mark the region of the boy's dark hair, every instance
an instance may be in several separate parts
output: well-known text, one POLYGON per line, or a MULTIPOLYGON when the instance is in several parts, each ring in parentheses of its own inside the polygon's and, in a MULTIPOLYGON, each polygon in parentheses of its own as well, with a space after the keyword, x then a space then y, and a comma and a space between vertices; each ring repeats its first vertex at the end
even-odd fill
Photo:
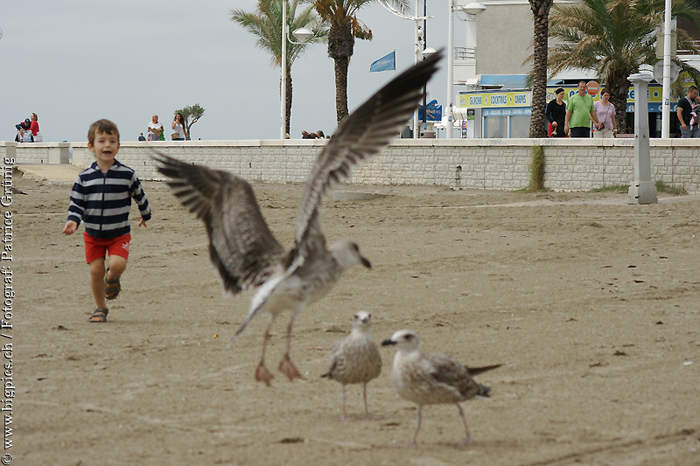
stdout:
POLYGON ((96 132, 105 133, 111 135, 115 133, 119 141, 119 132, 117 126, 112 121, 105 119, 101 119, 91 124, 88 133, 88 142, 93 146, 96 132))

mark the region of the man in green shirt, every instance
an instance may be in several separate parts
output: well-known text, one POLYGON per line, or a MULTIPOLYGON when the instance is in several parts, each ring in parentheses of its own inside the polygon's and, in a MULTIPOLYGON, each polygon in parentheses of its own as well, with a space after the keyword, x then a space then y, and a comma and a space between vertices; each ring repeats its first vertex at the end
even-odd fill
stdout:
POLYGON ((590 121, 595 123, 596 129, 600 129, 602 125, 599 123, 592 98, 588 94, 586 90, 587 86, 585 81, 578 82, 578 92, 568 98, 565 122, 565 133, 570 135, 570 137, 590 137, 590 121))

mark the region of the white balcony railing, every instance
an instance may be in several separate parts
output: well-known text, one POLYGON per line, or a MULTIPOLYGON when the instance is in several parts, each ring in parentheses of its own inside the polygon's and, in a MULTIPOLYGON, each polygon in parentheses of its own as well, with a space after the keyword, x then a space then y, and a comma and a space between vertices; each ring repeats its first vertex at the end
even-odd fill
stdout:
POLYGON ((475 47, 454 47, 454 59, 457 61, 468 61, 476 59, 475 54, 475 47))
MULTIPOLYGON (((680 49, 677 49, 677 55, 694 55, 694 52, 690 51, 691 50, 682 49, 678 48, 680 49)), ((700 40, 691 41, 692 44, 695 48, 700 49, 700 40)))

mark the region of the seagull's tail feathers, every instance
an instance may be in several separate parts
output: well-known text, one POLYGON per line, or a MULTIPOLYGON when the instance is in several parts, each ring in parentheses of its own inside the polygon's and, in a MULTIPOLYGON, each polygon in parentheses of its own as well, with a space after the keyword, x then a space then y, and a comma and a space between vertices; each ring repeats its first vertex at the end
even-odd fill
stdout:
POLYGON ((260 312, 275 289, 286 276, 286 274, 282 274, 275 277, 272 277, 260 287, 253 297, 249 311, 244 321, 239 329, 227 344, 226 349, 229 349, 237 339, 243 332, 248 325, 260 312))
POLYGON ((501 367, 501 364, 495 364, 497 365, 492 365, 474 368, 470 367, 466 367, 470 375, 473 376, 477 375, 481 373, 485 372, 501 367))
POLYGON ((477 393, 476 397, 490 397, 491 388, 487 386, 483 385, 479 385, 479 393, 477 393))
POLYGON ((228 342, 226 346, 226 349, 230 349, 235 341, 237 340, 249 323, 257 313, 255 313, 251 316, 250 312, 249 314, 246 318, 246 319, 242 325, 236 333, 228 342))
MULTIPOLYGON (((502 366, 500 363, 495 365, 491 365, 474 368, 467 367, 468 372, 472 376, 495 369, 502 366)), ((476 398, 483 397, 490 397, 491 388, 487 386, 479 384, 478 383, 479 391, 475 396, 476 398)))
POLYGON ((270 298, 280 284, 286 279, 305 261, 300 257, 292 263, 292 265, 285 270, 285 272, 271 277, 261 286, 258 289, 251 301, 251 306, 247 315, 243 323, 239 329, 226 345, 226 349, 229 349, 237 339, 243 332, 250 322, 258 315, 270 298))

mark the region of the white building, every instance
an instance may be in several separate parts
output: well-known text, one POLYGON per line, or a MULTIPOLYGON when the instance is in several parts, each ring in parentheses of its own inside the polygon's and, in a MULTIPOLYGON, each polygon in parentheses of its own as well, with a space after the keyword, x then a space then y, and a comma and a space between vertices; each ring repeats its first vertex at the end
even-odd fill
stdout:
MULTIPOLYGON (((476 15, 468 15, 462 11, 455 12, 457 20, 467 20, 466 35, 460 45, 460 38, 455 38, 454 73, 454 119, 462 128, 461 137, 527 137, 529 132, 531 90, 526 85, 526 77, 532 66, 528 58, 532 53, 534 25, 533 16, 528 0, 482 0, 484 9, 476 15)), ((592 70, 566 70, 550 79, 547 100, 554 98, 553 90, 560 86, 573 92, 578 80, 595 81, 598 75, 592 70)), ((652 136, 660 136, 660 112, 661 96, 660 87, 652 83, 649 96, 650 130, 652 136)), ((469 4, 473 7, 473 0, 457 0, 457 10, 463 9, 469 4)), ((700 57, 682 56, 683 60, 700 63, 700 57)), ((633 99, 628 102, 627 112, 633 112, 633 99)), ((578 3, 570 1, 555 1, 555 4, 578 3)), ((676 102, 672 102, 672 112, 675 112, 676 102)), ((672 118, 672 128, 676 121, 672 118)))

